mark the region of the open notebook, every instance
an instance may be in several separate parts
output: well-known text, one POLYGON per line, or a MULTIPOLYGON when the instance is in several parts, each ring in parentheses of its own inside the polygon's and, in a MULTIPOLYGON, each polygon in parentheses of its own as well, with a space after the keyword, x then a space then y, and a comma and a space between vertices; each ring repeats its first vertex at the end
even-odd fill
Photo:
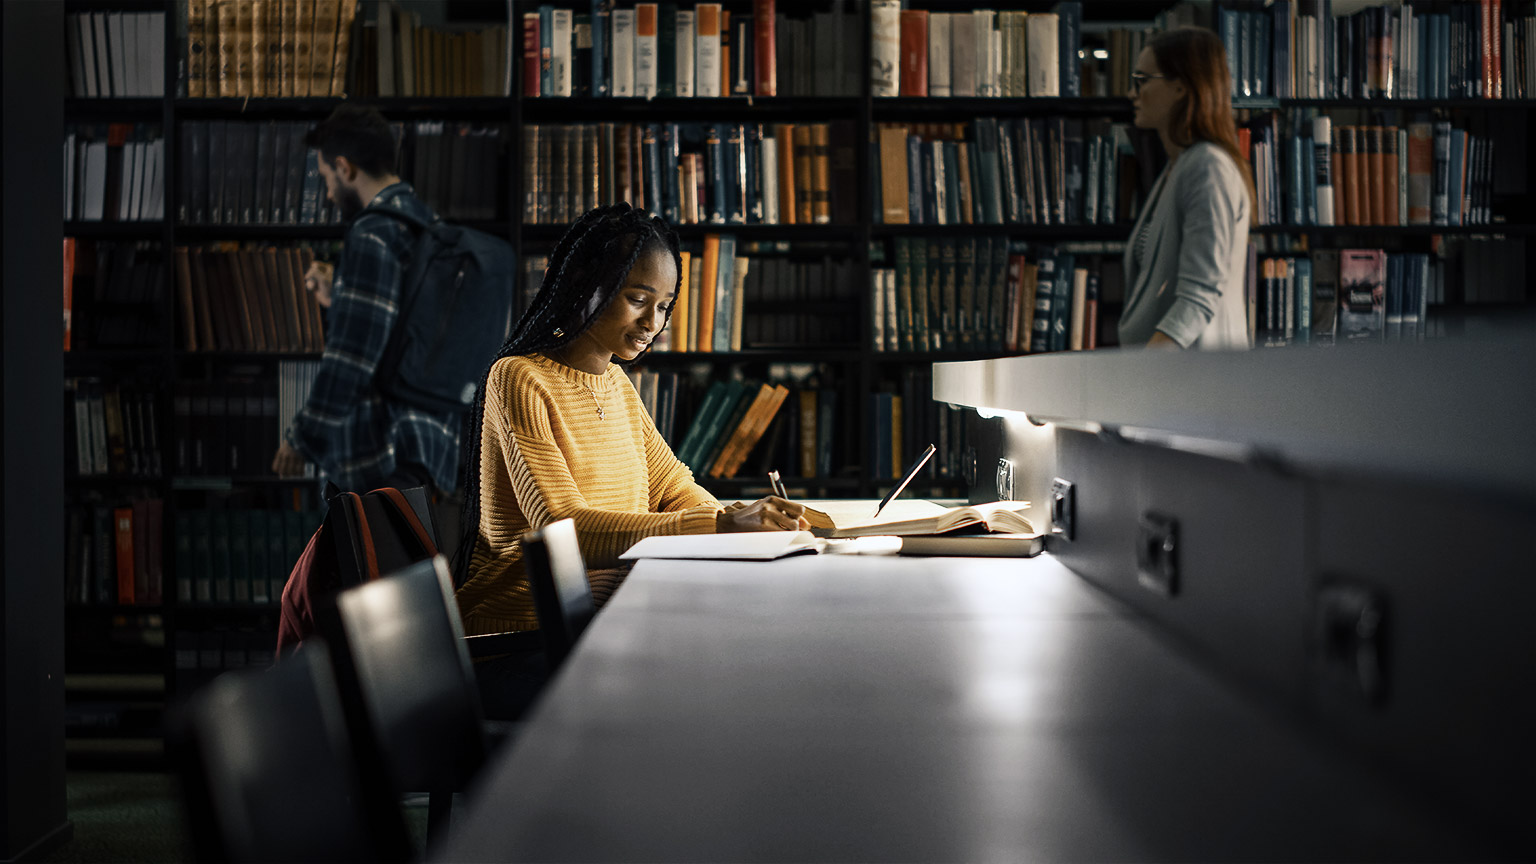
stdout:
POLYGON ((1001 501, 947 508, 929 501, 917 499, 903 499, 890 502, 877 518, 873 516, 874 505, 867 501, 818 502, 819 509, 808 507, 805 514, 813 533, 820 537, 843 538, 882 535, 904 536, 995 533, 1034 534, 1035 530, 1024 514, 1031 504, 1025 501, 1001 501))

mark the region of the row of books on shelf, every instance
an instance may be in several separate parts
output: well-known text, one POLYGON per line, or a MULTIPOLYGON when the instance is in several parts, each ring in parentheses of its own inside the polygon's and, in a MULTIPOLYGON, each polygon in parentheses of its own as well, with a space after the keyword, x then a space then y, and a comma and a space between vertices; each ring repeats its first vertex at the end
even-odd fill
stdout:
POLYGON ((1098 309, 1104 281, 1110 281, 1109 294, 1118 300, 1122 278, 1118 256, 1078 256, 1067 246, 1041 246, 990 236, 954 238, 895 238, 893 267, 876 267, 872 272, 873 347, 879 351, 954 352, 988 351, 1029 352, 1090 349, 1098 346, 1098 309))
POLYGON ((295 510, 227 509, 219 510, 177 510, 172 537, 177 604, 184 605, 261 605, 278 603, 288 576, 323 517, 319 513, 295 510))
POLYGON ((762 477, 770 469, 805 478, 830 477, 841 464, 835 460, 835 433, 841 424, 837 386, 819 376, 809 364, 798 364, 792 369, 783 364, 773 364, 765 381, 733 375, 726 379, 714 378, 703 392, 686 430, 673 447, 677 456, 702 481, 733 478, 745 471, 745 476, 762 477))
POLYGON ((63 148, 64 219, 90 221, 144 221, 164 219, 165 165, 164 143, 158 125, 116 123, 104 125, 79 127, 65 134, 63 148))
POLYGON ((855 12, 811 11, 792 17, 778 12, 777 0, 753 0, 750 11, 731 12, 720 3, 701 2, 689 7, 669 2, 643 2, 621 5, 593 2, 589 13, 544 4, 522 15, 523 94, 528 97, 691 97, 858 96, 862 55, 862 21, 855 12))
POLYGON ((1118 301, 1122 279, 1118 257, 1076 254, 1069 245, 1043 246, 993 237, 955 238, 895 238, 894 266, 873 269, 872 306, 875 350, 934 352, 1002 351, 1018 353, 1092 349, 1099 346, 1099 306, 1105 292, 1118 301))
POLYGON ((871 86, 874 97, 1074 97, 1081 94, 1080 52, 1083 4, 1074 0, 1057 3, 1050 12, 1000 11, 982 8, 954 13, 907 8, 900 0, 874 0, 871 13, 871 86))
POLYGON ((214 120, 207 121, 189 120, 180 124, 179 157, 180 190, 177 219, 188 225, 339 224, 339 212, 327 198, 326 187, 319 171, 318 154, 304 143, 311 124, 304 122, 257 122, 214 120))
POLYGON ((267 669, 275 663, 276 629, 238 628, 195 630, 178 627, 172 638, 176 691, 189 694, 223 672, 242 669, 267 669))
POLYGON ((1418 119, 1406 125, 1336 125, 1328 114, 1311 117, 1270 112, 1242 128, 1256 180, 1258 224, 1331 225, 1490 225, 1494 220, 1492 201, 1496 174, 1494 138, 1455 127, 1447 119, 1418 119))
POLYGON ((63 311, 63 349, 67 352, 79 347, 94 348, 119 348, 150 347, 158 344, 164 325, 158 304, 163 294, 165 267, 158 245, 146 240, 123 243, 99 242, 67 236, 62 241, 63 311), (76 314, 89 308, 89 316, 84 318, 76 314))
POLYGON ((189 97, 315 97, 344 96, 357 0, 185 0, 186 49, 185 58, 186 92, 189 97))
POLYGON ((528 224, 567 224, 591 207, 627 200, 666 217, 673 224, 820 224, 853 222, 855 209, 853 126, 846 122, 798 124, 528 124, 523 127, 524 217, 528 224))
MULTIPOLYGON (((173 395, 174 466, 177 476, 252 477, 269 475, 272 457, 279 445, 281 433, 305 402, 314 385, 319 361, 282 361, 275 377, 240 376, 213 381, 199 380, 178 382, 173 395)), ((306 476, 313 476, 313 466, 306 466, 306 476)))
POLYGON ((1434 3, 1421 0, 1372 6, 1335 16, 1332 0, 1247 1, 1219 4, 1215 27, 1226 47, 1234 97, 1406 99, 1498 98, 1528 98, 1536 81, 1529 61, 1536 19, 1530 4, 1489 0, 1477 3, 1434 3))
POLYGON ((884 224, 1111 224, 1129 218, 1143 174, 1155 177, 1154 150, 1134 147, 1128 126, 1107 121, 1057 116, 1032 118, 978 118, 966 124, 878 124, 877 141, 873 143, 875 213, 884 224))
POLYGON ((165 70, 165 12, 94 12, 72 13, 66 16, 65 31, 71 95, 84 98, 141 97, 159 97, 164 93, 165 70))
POLYGON ((227 242, 198 247, 177 246, 174 251, 176 289, 182 348, 193 351, 319 352, 324 348, 323 313, 315 296, 304 287, 304 275, 316 256, 309 246, 286 247, 258 246, 227 242))
POLYGON ((353 32, 360 42, 360 61, 352 74, 349 92, 364 98, 421 97, 476 97, 511 95, 510 38, 508 27, 504 24, 447 29, 424 26, 420 14, 390 0, 374 4, 376 15, 353 32))
POLYGON ((149 385, 129 383, 106 383, 98 378, 65 378, 65 423, 66 441, 74 440, 74 448, 66 447, 66 477, 104 476, 155 478, 163 475, 159 428, 157 388, 149 385))
POLYGON ((163 598, 164 561, 163 557, 164 501, 156 497, 141 497, 131 500, 85 502, 67 505, 65 515, 65 595, 68 602, 78 605, 159 604, 163 598))

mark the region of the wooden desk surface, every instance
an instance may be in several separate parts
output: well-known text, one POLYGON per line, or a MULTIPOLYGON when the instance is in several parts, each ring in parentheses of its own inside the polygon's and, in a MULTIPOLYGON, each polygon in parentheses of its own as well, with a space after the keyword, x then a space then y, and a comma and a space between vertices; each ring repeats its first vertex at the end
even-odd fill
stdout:
POLYGON ((819 556, 760 563, 644 561, 597 618, 514 744, 490 765, 439 861, 625 861, 1444 860, 1469 854, 1433 813, 1308 741, 1196 667, 1129 612, 1050 559, 938 559, 819 556))

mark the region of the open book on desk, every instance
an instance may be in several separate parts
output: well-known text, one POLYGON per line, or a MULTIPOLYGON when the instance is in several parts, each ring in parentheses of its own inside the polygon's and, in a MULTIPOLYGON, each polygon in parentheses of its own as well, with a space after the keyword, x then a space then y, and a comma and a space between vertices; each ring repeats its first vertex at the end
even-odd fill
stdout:
POLYGON ((1000 533, 1033 535, 1036 531, 1023 513, 1031 506, 1026 501, 1000 501, 947 508, 929 501, 917 499, 904 499, 891 502, 876 518, 872 516, 876 505, 867 501, 817 502, 817 508, 807 506, 805 516, 816 536, 834 538, 847 538, 880 535, 913 536, 1000 533))
POLYGON ((929 536, 910 536, 874 535, 855 538, 821 538, 807 531, 780 531, 700 535, 669 535, 644 538, 621 555, 621 559, 630 560, 648 558, 764 561, 801 554, 840 554, 975 557, 1031 557, 1043 551, 1043 536, 1036 534, 984 534, 929 536))

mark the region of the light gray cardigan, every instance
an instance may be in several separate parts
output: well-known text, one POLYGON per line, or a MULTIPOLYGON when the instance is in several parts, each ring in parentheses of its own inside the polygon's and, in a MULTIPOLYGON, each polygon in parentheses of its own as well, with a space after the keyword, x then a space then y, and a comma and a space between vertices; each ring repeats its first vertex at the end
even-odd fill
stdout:
POLYGON ((1118 332, 1121 345, 1145 344, 1158 329, 1186 349, 1244 349, 1249 347, 1244 283, 1250 204, 1244 181, 1235 163, 1218 145, 1200 141, 1186 149, 1160 176, 1154 188, 1152 207, 1144 207, 1134 227, 1124 257, 1126 295, 1118 332), (1145 221, 1149 232, 1141 266, 1134 261, 1134 244, 1145 221))

